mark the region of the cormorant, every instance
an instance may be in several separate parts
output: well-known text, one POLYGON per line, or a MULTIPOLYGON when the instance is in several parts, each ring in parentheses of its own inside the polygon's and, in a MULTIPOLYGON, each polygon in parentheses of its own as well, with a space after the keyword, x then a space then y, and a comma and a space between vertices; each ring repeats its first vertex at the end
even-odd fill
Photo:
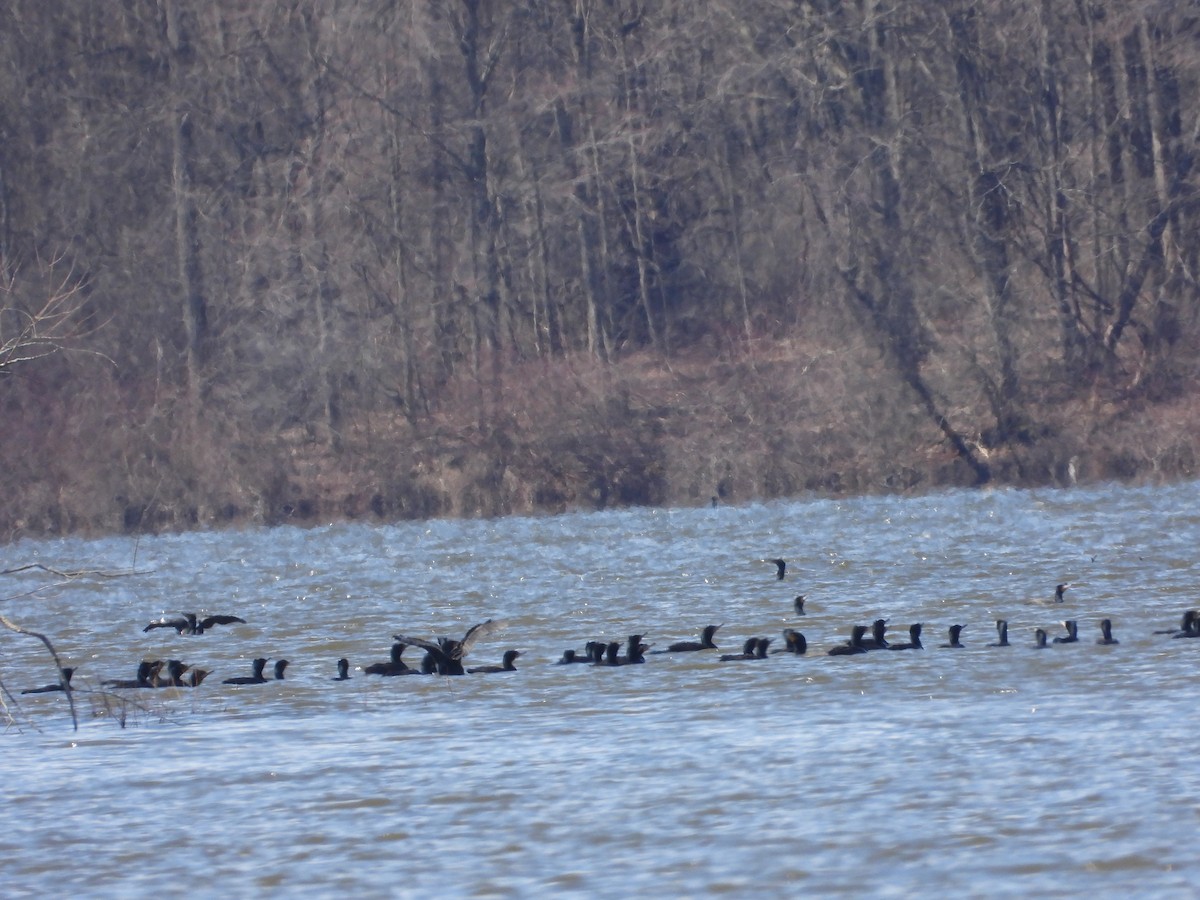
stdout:
POLYGON ((461 675, 466 673, 462 661, 474 643, 480 638, 498 631, 504 627, 504 623, 490 619, 472 626, 460 641, 440 637, 436 643, 428 640, 400 635, 393 635, 395 641, 425 649, 428 653, 422 667, 424 671, 426 667, 440 675, 461 675))
POLYGON ((960 634, 964 626, 959 624, 949 626, 948 630, 949 638, 949 642, 940 646, 943 648, 963 648, 964 646, 960 641, 960 634))
POLYGON ((1042 649, 1047 648, 1047 634, 1044 629, 1038 628, 1035 632, 1035 648, 1042 649))
POLYGON ((76 669, 73 667, 62 667, 60 670, 60 681, 37 688, 23 690, 21 694, 30 694, 56 692, 70 690, 70 684, 73 674, 76 669))
POLYGON ((509 649, 503 655, 503 663, 499 666, 487 666, 475 667, 467 669, 467 674, 479 674, 494 673, 510 671, 517 671, 514 663, 515 659, 521 655, 521 651, 514 649, 509 649))
POLYGON ((921 623, 915 623, 909 626, 909 633, 910 639, 908 643, 892 644, 889 649, 896 650, 910 650, 923 649, 923 645, 921 641, 921 633, 923 627, 921 623))
POLYGON ((850 640, 845 644, 836 646, 827 651, 827 655, 848 655, 866 653, 867 651, 863 644, 863 639, 867 630, 866 626, 860 625, 856 625, 852 627, 850 640))
POLYGON ((870 638, 864 638, 861 643, 862 647, 867 650, 887 649, 889 644, 885 637, 887 624, 887 620, 880 618, 874 621, 871 627, 872 635, 870 638))
POLYGON ((805 611, 804 607, 806 598, 805 595, 797 595, 794 600, 794 606, 795 614, 799 616, 805 615, 805 611))
POLYGON ((1104 645, 1114 645, 1120 642, 1112 637, 1112 624, 1110 619, 1106 618, 1100 621, 1100 628, 1102 632, 1102 637, 1097 640, 1097 644, 1104 645))
POLYGON ((416 674, 416 671, 407 666, 401 657, 408 644, 397 642, 392 645, 390 653, 390 661, 367 665, 363 670, 365 675, 398 676, 396 675, 416 674))
POLYGON ((992 647, 1005 647, 1010 646, 1008 640, 1008 624, 1007 620, 999 619, 995 621, 998 635, 998 642, 988 645, 992 647))
POLYGON ((149 688, 154 687, 154 682, 164 664, 161 660, 148 661, 144 660, 139 664, 135 679, 131 680, 118 679, 105 681, 101 684, 106 687, 124 689, 149 688))
POLYGON ((350 679, 349 670, 349 660, 346 658, 340 658, 337 662, 338 675, 333 680, 342 681, 350 679))
POLYGON ((195 613, 183 612, 182 618, 172 619, 162 618, 147 625, 142 631, 147 632, 157 628, 174 628, 178 634, 196 635, 201 634, 216 625, 239 623, 245 624, 245 620, 233 615, 212 615, 200 620, 195 613))
POLYGON ((1064 592, 1072 586, 1068 583, 1061 583, 1056 585, 1055 594, 1055 602, 1060 603, 1064 602, 1064 592))
POLYGON ((735 653, 725 654, 720 657, 720 661, 736 661, 753 659, 756 657, 756 653, 760 639, 756 637, 751 637, 744 642, 742 653, 735 653))
POLYGON ((185 685, 182 679, 183 674, 191 667, 179 660, 172 659, 167 661, 166 666, 167 674, 163 677, 161 671, 154 676, 153 681, 155 687, 180 687, 185 685))
POLYGON ((697 651, 707 649, 718 649, 713 640, 714 634, 722 625, 708 625, 703 629, 700 641, 684 641, 673 643, 667 649, 653 651, 654 654, 659 654, 673 652, 697 651))
POLYGON ((1066 635, 1054 637, 1052 643, 1058 644, 1078 642, 1077 629, 1077 622, 1074 620, 1066 620, 1062 622, 1067 631, 1066 635))
POLYGON ((787 561, 781 558, 777 558, 768 560, 767 561, 774 563, 777 568, 777 580, 782 580, 786 577, 787 561))
POLYGON ((785 653, 791 653, 797 655, 805 655, 807 648, 807 642, 805 636, 800 632, 791 628, 785 628, 782 633, 786 645, 771 652, 774 654, 785 653))
POLYGON ((285 676, 285 671, 289 664, 289 661, 285 659, 281 659, 276 662, 274 666, 274 676, 275 680, 284 680, 285 676))
POLYGON ((253 675, 225 679, 222 683, 236 685, 265 683, 268 680, 263 676, 263 671, 268 661, 266 658, 257 658, 252 662, 253 670, 253 675))

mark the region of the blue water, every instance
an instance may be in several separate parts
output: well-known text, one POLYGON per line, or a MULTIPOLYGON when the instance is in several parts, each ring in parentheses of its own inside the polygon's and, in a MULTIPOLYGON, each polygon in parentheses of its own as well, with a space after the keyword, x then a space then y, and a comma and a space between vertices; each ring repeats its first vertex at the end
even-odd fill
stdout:
POLYGON ((79 731, 73 730, 63 695, 20 696, 17 690, 55 680, 43 647, 30 638, 0 631, 0 676, 10 694, 0 773, 5 827, 0 833, 3 896, 148 896, 170 890, 196 895, 529 897, 550 892, 588 896, 855 895, 1078 896, 1093 893, 1189 898, 1200 892, 1192 835, 1197 823, 1191 698, 1200 643, 1155 635, 1197 604, 1195 550, 1200 540, 1200 485, 1035 492, 1007 490, 678 510, 639 510, 480 522, 432 522, 20 543, 0 549, 0 568, 29 564, 108 572, 65 580, 37 570, 3 578, 3 615, 47 634, 76 672, 79 731), (507 626, 474 646, 467 664, 496 663, 509 646, 523 650, 516 674, 332 681, 338 656, 358 667, 387 659, 392 633, 457 636, 487 617, 507 626), (791 626, 807 635, 809 655, 720 664, 713 653, 651 655, 644 667, 553 666, 565 648, 642 633, 659 649, 712 623, 723 653, 791 626), (214 672, 199 689, 102 692, 102 679, 131 677, 139 659, 173 657, 214 672), (824 652, 879 615, 899 641, 910 622, 924 622, 925 651, 831 658, 824 652), (248 621, 189 638, 143 625, 181 610, 236 613, 248 621), (260 655, 291 660, 286 681, 241 687, 220 684, 260 655), (1080 643, 1033 649, 1034 628, 1061 635, 1063 618, 1079 620, 1080 643), (939 649, 952 623, 965 623, 963 650, 939 649), (995 618, 1009 619, 1011 648, 992 648, 995 618), (1119 646, 1096 646, 1102 617, 1112 618, 1119 646), (788 579, 776 581, 773 556, 789 559, 788 579), (1064 605, 1052 604, 1055 583, 1071 582, 1064 605), (808 596, 803 619, 791 610, 796 593, 808 596))

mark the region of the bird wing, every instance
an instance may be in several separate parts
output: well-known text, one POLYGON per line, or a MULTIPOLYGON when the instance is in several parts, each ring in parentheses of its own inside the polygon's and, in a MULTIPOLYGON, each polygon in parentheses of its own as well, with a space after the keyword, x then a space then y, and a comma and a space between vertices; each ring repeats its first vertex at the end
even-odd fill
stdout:
POLYGON ((481 638, 501 631, 508 626, 505 622, 489 619, 471 627, 460 643, 458 658, 465 656, 476 641, 481 638))
POLYGON ((203 628, 207 629, 215 625, 220 625, 238 623, 245 624, 245 620, 239 617, 232 615, 213 615, 207 617, 200 622, 203 628))

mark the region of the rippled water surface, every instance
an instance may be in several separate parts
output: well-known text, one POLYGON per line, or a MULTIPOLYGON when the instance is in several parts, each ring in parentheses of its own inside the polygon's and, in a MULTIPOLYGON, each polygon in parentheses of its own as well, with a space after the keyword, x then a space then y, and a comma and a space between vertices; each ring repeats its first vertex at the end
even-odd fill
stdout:
POLYGON ((2 614, 50 636, 76 673, 80 731, 72 732, 64 695, 17 695, 55 678, 37 641, 0 631, 0 667, 11 715, 0 766, 5 828, 0 833, 3 896, 146 896, 172 890, 198 896, 533 896, 551 892, 590 896, 843 895, 1075 896, 1093 894, 1194 897, 1200 890, 1193 702, 1200 643, 1154 635, 1196 604, 1200 486, 980 492, 664 511, 641 510, 482 522, 435 522, 21 543, 0 549, 0 564, 139 572, 124 578, 81 577, 65 584, 39 570, 4 578, 2 614), (468 664, 496 663, 509 646, 525 651, 515 674, 332 680, 338 656, 358 667, 387 659, 392 634, 455 635, 492 616, 508 626, 474 646, 468 664), (797 626, 809 640, 808 656, 720 664, 713 653, 651 655, 643 667, 554 666, 564 649, 641 631, 658 649, 712 624, 724 653, 748 637, 797 626), (173 657, 215 672, 200 688, 99 693, 102 679, 131 677, 139 659, 173 657), (925 623, 925 651, 830 658, 824 652, 876 616, 887 617, 897 640, 911 621, 925 623), (141 626, 178 610, 237 613, 248 621, 189 638, 141 626), (256 655, 292 661, 286 681, 234 688, 220 679, 247 673, 256 655), (1033 649, 1034 628, 1060 634, 1066 617, 1079 620, 1080 643, 1033 649), (965 623, 963 650, 939 649, 952 623, 965 623), (1011 648, 990 648, 998 617, 1009 619, 1011 648), (1102 617, 1112 618, 1119 646, 1096 646, 1102 617), (1058 581, 1073 583, 1063 606, 1047 605, 1058 581), (783 583, 765 557, 790 560, 783 583), (809 597, 803 619, 791 611, 796 593, 809 597))

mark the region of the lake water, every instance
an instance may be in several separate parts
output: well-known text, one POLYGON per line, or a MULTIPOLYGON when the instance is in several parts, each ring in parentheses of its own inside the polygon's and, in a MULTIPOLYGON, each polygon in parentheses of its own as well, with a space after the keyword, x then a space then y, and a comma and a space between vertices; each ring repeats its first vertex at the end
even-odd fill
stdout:
POLYGON ((25 541, 0 549, 0 568, 39 562, 58 569, 139 570, 131 577, 60 580, 37 570, 3 578, 0 613, 50 636, 76 673, 80 729, 73 732, 63 694, 18 695, 55 677, 36 640, 0 631, 0 668, 13 720, 3 737, 0 893, 6 896, 297 896, 704 896, 717 895, 1198 896, 1200 877, 1193 840, 1200 822, 1192 709, 1200 642, 1155 635, 1197 604, 1200 485, 1165 487, 944 493, 921 497, 784 502, 712 509, 639 510, 488 521, 363 524, 93 540, 25 541), (525 651, 514 674, 333 680, 338 656, 358 667, 387 659, 393 633, 460 636, 473 622, 502 618, 507 629, 475 644, 467 664, 495 664, 509 646, 525 651), (809 654, 721 664, 712 652, 650 656, 643 667, 554 666, 564 649, 639 632, 659 649, 714 622, 722 653, 794 625, 808 637, 809 654), (102 679, 131 678, 139 659, 174 657, 214 672, 200 688, 100 693, 102 679), (855 624, 883 616, 899 641, 910 622, 924 622, 925 651, 826 657, 855 624), (191 637, 141 627, 177 610, 236 613, 248 621, 191 637), (285 682, 223 686, 259 656, 292 661, 285 682), (1078 619, 1080 643, 1033 649, 1035 627, 1060 635, 1062 618, 1078 619), (1009 619, 1011 648, 992 648, 995 618, 1009 619), (963 650, 939 649, 954 622, 965 624, 963 650), (1096 646, 1102 617, 1112 618, 1119 646, 1096 646), (1049 605, 1056 582, 1072 582, 1064 605, 1049 605), (789 559, 788 579, 776 581, 773 556, 789 559), (792 613, 795 594, 807 594, 807 616, 792 613))

